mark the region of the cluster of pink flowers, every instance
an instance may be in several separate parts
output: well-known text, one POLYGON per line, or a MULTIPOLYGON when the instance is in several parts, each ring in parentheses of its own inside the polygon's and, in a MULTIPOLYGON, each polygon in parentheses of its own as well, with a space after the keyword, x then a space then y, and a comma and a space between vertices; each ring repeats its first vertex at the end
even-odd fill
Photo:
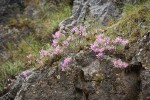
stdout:
POLYGON ((53 36, 54 40, 53 38, 52 44, 54 47, 58 46, 59 42, 58 39, 63 36, 66 36, 59 31, 57 31, 53 36))
POLYGON ((83 26, 82 25, 74 27, 71 31, 71 33, 74 33, 78 35, 78 34, 82 36, 87 36, 86 28, 83 26))
POLYGON ((59 45, 58 45, 51 54, 56 55, 63 52, 63 51, 59 45))
POLYGON ((39 52, 40 54, 41 59, 42 58, 49 55, 49 52, 47 50, 43 50, 43 49, 39 52))
MULTIPOLYGON (((107 38, 104 34, 99 34, 101 35, 97 35, 95 38, 94 44, 93 42, 90 46, 90 50, 94 51, 95 52, 98 59, 100 58, 104 58, 102 57, 104 56, 106 52, 104 51, 111 51, 111 52, 115 50, 116 50, 117 46, 122 45, 124 45, 128 43, 128 40, 127 39, 123 39, 120 37, 114 38, 116 39, 112 39, 108 37, 107 38)), ((114 65, 114 67, 119 68, 125 68, 129 65, 126 63, 121 61, 121 59, 117 60, 112 60, 112 61, 114 65)), ((101 33, 102 33, 105 31, 101 30, 101 33)))
POLYGON ((69 41, 65 40, 64 42, 63 40, 63 46, 68 46, 69 45, 69 41))
POLYGON ((90 45, 90 49, 96 53, 97 53, 96 57, 97 55, 97 58, 99 58, 103 57, 105 49, 106 50, 112 50, 116 48, 112 45, 112 40, 108 37, 104 37, 104 36, 102 33, 101 35, 97 35, 96 38, 95 42, 94 43, 90 45))
POLYGON ((65 71, 65 67, 69 66, 67 65, 73 60, 70 58, 65 58, 64 62, 61 64, 61 67, 62 71, 65 71))
POLYGON ((59 31, 57 31, 53 36, 54 39, 56 39, 60 37, 61 36, 61 32, 59 31))
POLYGON ((124 68, 128 67, 128 63, 124 62, 123 63, 121 59, 116 60, 115 58, 112 62, 113 62, 114 67, 119 68, 124 68))
MULTIPOLYGON (((50 49, 49 49, 50 51, 41 49, 43 50, 40 51, 40 59, 46 56, 52 56, 57 55, 61 53, 66 50, 67 47, 72 47, 73 49, 75 48, 77 43, 82 43, 80 44, 84 43, 84 39, 83 38, 81 42, 80 39, 87 36, 86 28, 84 26, 80 25, 81 26, 77 26, 72 29, 71 32, 75 34, 70 34, 68 37, 63 34, 59 31, 56 32, 53 36, 52 45, 50 49), (79 42, 78 41, 79 39, 79 42)), ((116 50, 116 46, 123 44, 124 45, 128 43, 128 41, 127 39, 123 39, 120 37, 114 38, 116 39, 111 39, 110 37, 106 37, 104 34, 105 30, 99 29, 101 30, 98 30, 99 33, 103 33, 101 34, 96 36, 95 39, 94 43, 90 44, 90 50, 95 52, 98 59, 103 58, 106 53, 105 51, 111 51, 116 50)), ((129 65, 128 64, 123 62, 120 60, 113 60, 114 66, 118 68, 125 68, 129 65)), ((65 69, 72 60, 71 58, 66 58, 61 65, 61 66, 62 71, 66 70, 65 69)), ((42 63, 41 61, 37 59, 37 61, 39 64, 43 64, 42 63)), ((30 59, 30 56, 29 57, 30 59)))
POLYGON ((97 55, 96 54, 97 58, 99 58, 103 57, 104 53, 104 51, 109 50, 107 51, 115 50, 116 49, 116 45, 119 44, 123 44, 124 45, 128 43, 128 40, 124 39, 123 39, 120 37, 118 37, 114 39, 108 38, 110 37, 105 37, 104 34, 99 34, 101 35, 98 35, 97 34, 96 39, 94 43, 90 45, 90 49, 96 53, 97 55))
POLYGON ((129 41, 126 39, 122 39, 121 37, 117 37, 113 42, 114 43, 119 43, 124 45, 128 43, 129 41))
POLYGON ((58 44, 57 39, 55 39, 52 41, 52 45, 56 47, 58 44))
MULTIPOLYGON (((63 52, 63 50, 59 44, 59 39, 61 36, 65 36, 63 34, 62 35, 60 31, 57 31, 53 36, 54 39, 52 41, 52 46, 54 47, 52 51, 45 50, 41 49, 43 50, 40 50, 40 58, 42 58, 48 56, 53 56, 63 52)), ((64 41, 63 44, 65 46, 69 45, 69 42, 68 41, 64 41)))

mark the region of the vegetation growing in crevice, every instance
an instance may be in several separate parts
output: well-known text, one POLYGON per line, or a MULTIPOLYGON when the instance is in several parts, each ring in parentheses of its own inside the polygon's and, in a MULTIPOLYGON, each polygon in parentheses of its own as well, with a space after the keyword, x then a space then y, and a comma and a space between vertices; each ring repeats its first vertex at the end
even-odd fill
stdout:
POLYGON ((20 33, 17 33, 18 35, 23 33, 20 32, 23 31, 24 28, 27 27, 29 32, 25 37, 20 38, 20 40, 17 40, 17 43, 12 41, 6 43, 5 48, 6 46, 5 51, 11 56, 5 61, 0 61, 0 74, 1 72, 0 79, 0 92, 4 87, 5 85, 7 80, 5 80, 11 77, 9 76, 14 76, 21 72, 23 70, 33 67, 37 67, 36 64, 37 63, 31 63, 27 62, 30 60, 26 57, 30 54, 34 57, 31 59, 36 62, 36 58, 34 56, 37 56, 41 48, 43 48, 50 44, 53 30, 54 31, 58 28, 58 24, 65 19, 70 16, 71 11, 70 6, 70 2, 69 0, 65 0, 60 3, 56 5, 54 3, 48 2, 48 1, 42 4, 38 1, 40 0, 32 0, 30 1, 26 1, 26 5, 24 6, 35 6, 36 11, 40 12, 39 13, 38 18, 34 18, 33 16, 29 16, 25 13, 20 15, 17 19, 15 18, 10 18, 7 24, 10 29, 10 30, 16 28, 14 29, 19 30, 20 33))
POLYGON ((61 55, 62 58, 66 57, 62 63, 60 67, 61 67, 62 71, 66 71, 65 70, 68 65, 76 55, 76 54, 82 50, 86 50, 89 52, 87 53, 93 52, 95 57, 96 57, 101 60, 103 59, 110 60, 114 65, 114 67, 119 68, 125 68, 129 65, 120 59, 114 57, 113 54, 118 51, 118 48, 124 47, 128 42, 128 40, 126 39, 122 39, 121 37, 117 37, 111 38, 105 34, 105 31, 101 29, 102 30, 97 31, 97 33, 90 33, 84 26, 80 25, 81 26, 76 26, 67 33, 65 33, 65 35, 60 32, 62 31, 57 31, 53 36, 52 45, 51 45, 45 49, 40 50, 40 55, 37 61, 37 64, 41 64, 45 63, 46 60, 50 61, 50 59, 51 59, 57 55, 61 55), (72 54, 74 55, 71 55, 72 54))
POLYGON ((106 30, 105 34, 109 34, 108 35, 113 37, 118 36, 125 37, 123 38, 128 38, 130 42, 134 42, 137 38, 141 37, 149 30, 150 26, 150 9, 149 4, 150 6, 150 1, 148 1, 146 2, 134 4, 130 4, 128 3, 124 5, 122 14, 119 19, 115 20, 111 19, 109 19, 108 26, 97 25, 99 24, 99 21, 96 21, 96 23, 89 24, 92 25, 89 27, 92 32, 94 32, 98 29, 100 28, 104 30, 106 30))
POLYGON ((107 28, 109 32, 114 33, 116 35, 122 36, 128 38, 129 38, 130 42, 134 42, 137 38, 141 37, 149 30, 150 26, 150 11, 149 4, 150 6, 150 1, 146 1, 148 2, 133 5, 131 4, 125 4, 124 8, 123 9, 122 17, 114 24, 108 28, 107 28))

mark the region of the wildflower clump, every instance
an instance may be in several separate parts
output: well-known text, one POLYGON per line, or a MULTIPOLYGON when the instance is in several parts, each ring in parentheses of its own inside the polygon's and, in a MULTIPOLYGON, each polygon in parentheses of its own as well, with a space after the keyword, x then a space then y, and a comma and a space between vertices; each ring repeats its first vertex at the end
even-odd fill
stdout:
MULTIPOLYGON (((52 34, 53 38, 52 42, 50 46, 50 47, 45 50, 43 49, 41 49, 40 54, 40 58, 36 60, 39 64, 43 64, 42 59, 46 57, 52 57, 56 55, 60 55, 60 54, 64 56, 68 56, 70 53, 74 53, 78 52, 80 46, 82 46, 86 47, 86 45, 90 45, 90 47, 88 48, 90 52, 95 52, 97 58, 99 59, 103 59, 107 57, 107 58, 111 59, 111 60, 114 65, 114 67, 121 68, 125 68, 129 65, 126 63, 121 61, 121 59, 118 60, 113 58, 111 55, 116 51, 119 46, 123 46, 127 44, 128 42, 128 40, 126 39, 120 38, 122 37, 110 38, 111 37, 104 35, 105 31, 101 29, 98 32, 97 30, 97 35, 96 35, 92 33, 87 32, 86 28, 84 26, 80 25, 79 26, 75 26, 75 27, 71 29, 69 33, 62 34, 61 31, 57 31, 53 36, 52 34), (87 42, 87 38, 92 40, 89 42, 87 42), (94 36, 96 37, 93 37, 94 36)), ((65 69, 69 64, 72 60, 71 57, 68 57, 64 59, 64 60, 61 64, 61 70, 64 71, 65 71, 65 69)))
MULTIPOLYGON (((52 42, 51 47, 46 50, 41 49, 39 53, 40 53, 40 59, 44 58, 42 57, 48 57, 46 56, 53 57, 55 55, 57 55, 63 52, 63 49, 61 45, 63 45, 60 43, 64 40, 62 39, 65 38, 65 35, 63 34, 59 31, 58 31, 53 35, 53 39, 52 42)), ((68 45, 69 44, 68 41, 63 42, 64 45, 68 45)))
POLYGON ((128 64, 122 61, 121 60, 121 59, 118 60, 111 57, 105 56, 107 55, 106 52, 111 52, 113 55, 113 52, 117 51, 117 47, 124 46, 128 43, 128 40, 126 39, 120 38, 122 37, 111 38, 107 36, 103 35, 105 34, 101 34, 96 36, 95 35, 95 39, 94 43, 90 44, 90 50, 94 52, 95 52, 97 58, 99 59, 103 59, 105 57, 109 58, 109 60, 110 58, 112 62, 114 66, 114 67, 119 68, 125 68, 129 65, 128 64))
POLYGON ((81 36, 87 36, 86 28, 83 26, 82 25, 74 27, 71 31, 71 33, 74 33, 81 36))
POLYGON ((65 71, 65 69, 69 64, 72 60, 71 58, 65 58, 65 59, 61 65, 62 72, 63 71, 65 71))
POLYGON ((57 31, 53 36, 52 34, 53 38, 52 43, 50 48, 47 49, 49 50, 43 50, 43 48, 40 52, 40 57, 42 58, 46 56, 52 56, 57 55, 63 52, 63 51, 67 51, 66 48, 73 47, 73 49, 78 45, 82 43, 80 42, 85 39, 83 39, 81 40, 82 36, 86 37, 87 35, 86 29, 85 27, 80 25, 81 26, 78 26, 71 29, 73 30, 69 31, 72 33, 69 33, 69 36, 63 34, 59 31, 57 31))
POLYGON ((120 59, 116 60, 118 59, 114 59, 113 62, 114 67, 119 68, 125 68, 129 65, 128 64, 124 62, 120 59))
POLYGON ((101 35, 98 35, 94 38, 96 38, 94 42, 95 43, 90 44, 90 49, 96 53, 97 58, 101 58, 105 55, 105 51, 110 51, 113 52, 111 51, 116 50, 117 46, 120 45, 124 45, 129 42, 128 41, 127 39, 123 39, 120 37, 114 38, 116 39, 112 39, 109 37, 107 37, 103 34, 99 34, 101 35))

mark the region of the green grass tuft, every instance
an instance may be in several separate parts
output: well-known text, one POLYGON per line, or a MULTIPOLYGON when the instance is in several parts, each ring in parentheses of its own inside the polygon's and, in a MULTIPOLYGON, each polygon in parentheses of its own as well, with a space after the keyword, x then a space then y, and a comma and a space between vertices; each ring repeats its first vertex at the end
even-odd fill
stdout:
POLYGON ((17 74, 25 69, 38 66, 39 65, 35 63, 36 58, 39 54, 40 49, 50 44, 50 38, 51 36, 53 31, 57 28, 58 28, 58 24, 65 19, 70 16, 71 11, 69 3, 69 0, 67 2, 63 2, 60 4, 56 6, 52 7, 53 6, 45 2, 44 6, 40 4, 39 3, 37 0, 35 1, 32 0, 31 2, 36 2, 34 3, 33 3, 40 12, 41 15, 39 19, 34 19, 27 17, 23 14, 21 17, 16 20, 15 18, 11 18, 8 24, 10 27, 14 27, 21 30, 25 27, 28 26, 31 31, 29 35, 21 39, 20 40, 17 44, 13 42, 8 42, 7 45, 7 51, 10 55, 10 57, 8 61, 0 61, 0 90, 2 90, 5 85, 5 80, 8 78, 13 75, 17 75, 17 74), (33 56, 31 60, 33 60, 34 63, 30 64, 28 64, 29 59, 26 56, 30 54, 34 55, 33 56), (40 26, 40 28, 36 28, 39 26, 40 26))
POLYGON ((21 70, 22 69, 26 66, 25 65, 23 62, 19 61, 11 62, 9 61, 3 64, 2 65, 1 67, 0 65, 0 91, 3 89, 6 79, 10 77, 10 76, 14 76, 18 74, 21 70))

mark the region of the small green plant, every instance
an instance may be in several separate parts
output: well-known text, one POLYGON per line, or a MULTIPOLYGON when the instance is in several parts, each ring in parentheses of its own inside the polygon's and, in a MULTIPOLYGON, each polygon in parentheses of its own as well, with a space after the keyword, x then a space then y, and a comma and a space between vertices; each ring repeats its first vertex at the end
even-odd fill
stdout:
POLYGON ((21 69, 25 68, 25 63, 21 62, 22 61, 18 61, 12 62, 9 61, 3 64, 2 65, 1 67, 0 65, 0 91, 1 91, 5 83, 6 79, 10 77, 10 76, 14 76, 18 74, 21 70, 21 69))

